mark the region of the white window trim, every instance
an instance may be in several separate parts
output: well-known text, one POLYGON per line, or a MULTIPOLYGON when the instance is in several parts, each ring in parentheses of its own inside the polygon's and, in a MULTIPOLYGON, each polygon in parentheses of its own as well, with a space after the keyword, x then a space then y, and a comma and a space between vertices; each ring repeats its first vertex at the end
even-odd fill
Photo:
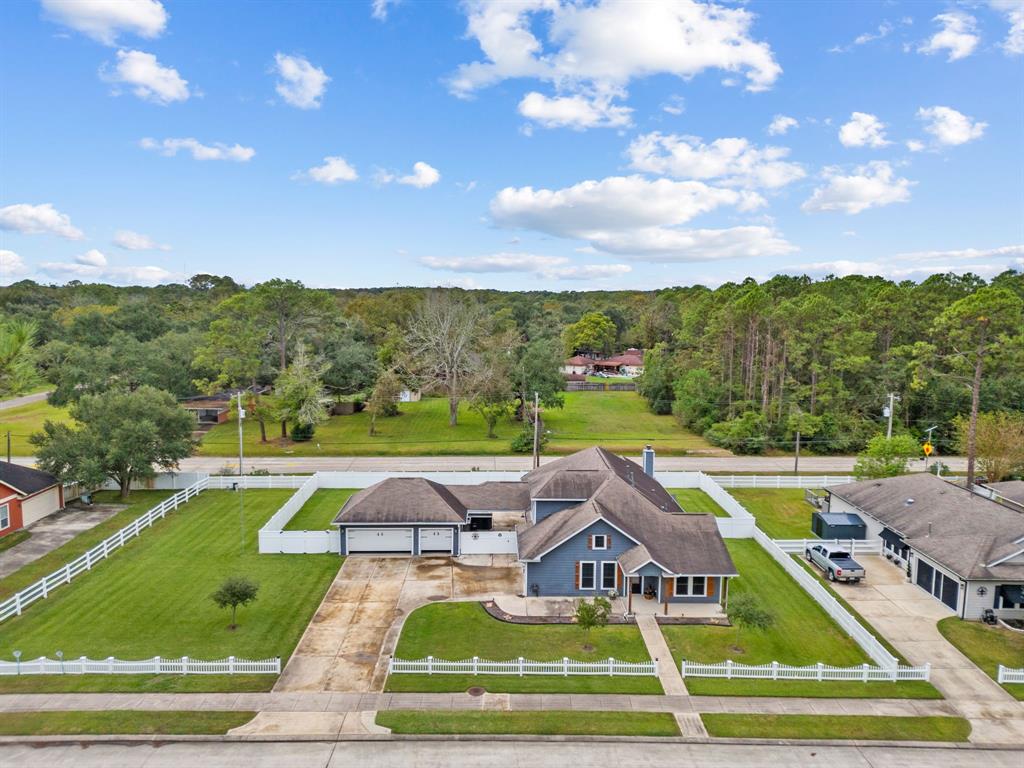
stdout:
POLYGON ((601 561, 599 579, 601 591, 605 591, 617 589, 617 573, 618 565, 617 561, 601 561), (610 564, 615 566, 612 577, 612 582, 610 586, 604 583, 604 566, 610 564))
POLYGON ((592 549, 604 551, 610 548, 607 534, 592 534, 592 549), (602 546, 597 546, 597 540, 599 536, 602 541, 602 546))
POLYGON ((597 569, 597 561, 580 561, 580 584, 579 589, 582 591, 596 591, 599 577, 597 569), (584 566, 590 564, 593 568, 593 586, 588 587, 584 586, 584 566))
POLYGON ((681 597, 702 597, 706 596, 707 582, 708 576, 677 576, 674 586, 674 595, 681 597), (702 590, 698 593, 693 592, 693 580, 696 578, 702 578, 704 582, 702 590), (681 580, 685 580, 686 588, 685 592, 679 591, 679 585, 681 580))
POLYGON ((10 505, 5 503, 6 504, 0 504, 0 530, 5 530, 11 526, 10 505), (6 522, 4 522, 4 518, 6 518, 6 522))

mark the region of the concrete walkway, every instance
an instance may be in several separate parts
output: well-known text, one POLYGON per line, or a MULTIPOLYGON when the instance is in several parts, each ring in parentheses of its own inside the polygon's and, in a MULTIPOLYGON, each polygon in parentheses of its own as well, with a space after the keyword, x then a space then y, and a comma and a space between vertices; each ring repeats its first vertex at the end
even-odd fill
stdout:
POLYGON ((637 623, 650 657, 656 661, 659 679, 666 695, 673 696, 684 696, 688 694, 680 670, 676 667, 673 657, 654 616, 649 614, 637 615, 637 623))
POLYGON ((954 615, 947 607, 916 586, 907 582, 905 572, 878 556, 860 557, 869 577, 859 585, 837 583, 832 586, 860 613, 913 665, 932 664, 931 682, 960 714, 972 721, 972 739, 987 743, 1024 743, 1024 702, 1017 701, 943 637, 937 628, 936 621, 954 615))
POLYGON ((115 515, 119 510, 126 508, 121 505, 96 505, 92 507, 79 509, 73 507, 46 517, 25 529, 31 532, 31 537, 0 553, 0 578, 4 578, 26 565, 40 558, 84 532, 115 515))

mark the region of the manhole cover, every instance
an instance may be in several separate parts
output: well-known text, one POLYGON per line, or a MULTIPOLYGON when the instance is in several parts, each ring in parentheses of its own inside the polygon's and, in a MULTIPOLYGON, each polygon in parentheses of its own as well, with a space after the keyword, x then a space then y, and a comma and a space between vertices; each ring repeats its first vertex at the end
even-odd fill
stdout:
POLYGON ((486 692, 484 688, 479 686, 470 687, 467 691, 468 695, 475 697, 480 697, 486 692))
POLYGON ((447 599, 447 595, 432 595, 427 598, 430 601, 442 601, 447 599))

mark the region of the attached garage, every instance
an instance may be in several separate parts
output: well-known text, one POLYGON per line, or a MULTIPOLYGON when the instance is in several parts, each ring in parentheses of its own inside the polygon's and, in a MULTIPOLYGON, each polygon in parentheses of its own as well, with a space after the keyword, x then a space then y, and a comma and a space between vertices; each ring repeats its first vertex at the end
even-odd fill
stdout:
POLYGON ((372 528, 350 527, 345 530, 346 540, 346 550, 349 554, 370 553, 404 553, 411 554, 413 550, 413 528, 372 528))
POLYGON ((27 498, 22 501, 22 507, 23 525, 28 526, 62 508, 61 488, 57 485, 27 498))
POLYGON ((450 527, 443 528, 422 528, 419 532, 419 550, 421 554, 438 553, 451 554, 453 550, 454 535, 453 534, 454 529, 450 527))

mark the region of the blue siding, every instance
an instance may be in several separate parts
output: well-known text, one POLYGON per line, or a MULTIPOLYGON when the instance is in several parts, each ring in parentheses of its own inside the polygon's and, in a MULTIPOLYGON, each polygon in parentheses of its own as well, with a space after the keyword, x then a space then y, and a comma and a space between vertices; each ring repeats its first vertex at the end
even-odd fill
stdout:
POLYGON ((576 501, 540 500, 535 500, 535 523, 539 523, 544 519, 554 513, 570 507, 575 506, 582 502, 576 501))
MULTIPOLYGON (((442 528, 449 527, 453 528, 453 555, 459 555, 460 539, 460 527, 456 525, 434 524, 427 525, 393 526, 375 526, 371 525, 359 526, 349 526, 354 529, 363 528, 386 527, 407 527, 413 529, 413 538, 414 556, 419 556, 419 530, 422 528, 442 528)), ((341 553, 343 555, 347 555, 346 546, 346 538, 344 532, 347 526, 340 526, 339 530, 341 553)))
POLYGON ((600 588, 600 561, 614 561, 625 551, 635 546, 635 542, 603 521, 597 521, 587 529, 572 537, 556 549, 543 556, 540 562, 527 562, 526 584, 528 597, 533 595, 533 585, 538 584, 540 596, 592 596, 604 594, 600 588), (575 566, 578 561, 595 561, 597 565, 597 590, 577 590, 575 586, 575 566), (611 547, 607 550, 591 550, 587 548, 588 537, 594 534, 611 535, 611 547))

